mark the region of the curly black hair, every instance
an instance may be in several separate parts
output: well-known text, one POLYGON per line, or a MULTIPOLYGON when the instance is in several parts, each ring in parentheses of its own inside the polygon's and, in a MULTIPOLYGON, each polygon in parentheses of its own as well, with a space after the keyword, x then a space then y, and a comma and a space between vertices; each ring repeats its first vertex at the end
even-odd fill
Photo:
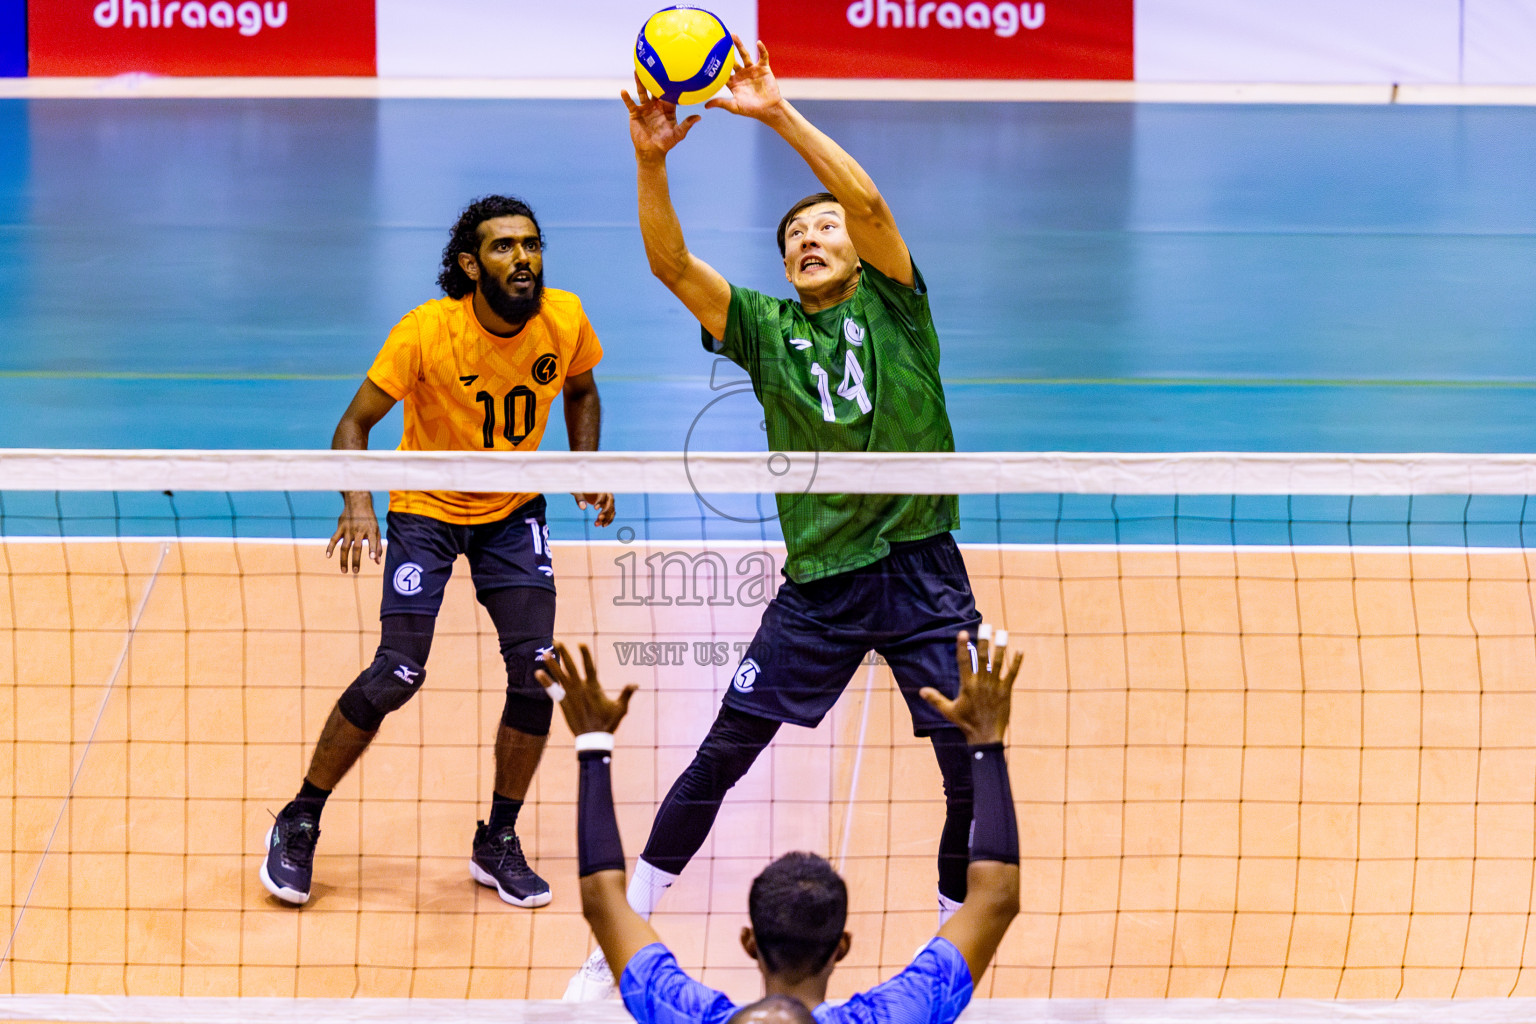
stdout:
POLYGON ((847 913, 847 885, 827 860, 813 853, 793 851, 774 861, 753 880, 749 894, 749 914, 759 956, 769 971, 805 978, 821 970, 835 953, 844 931, 847 913))
POLYGON ((449 298, 460 299, 474 292, 475 284, 459 265, 458 257, 462 253, 478 254, 480 243, 478 228, 485 221, 505 216, 524 216, 534 223, 539 232, 540 246, 544 247, 544 237, 533 210, 521 198, 499 195, 486 195, 472 201, 462 212, 452 230, 450 239, 443 251, 440 272, 436 281, 449 298))

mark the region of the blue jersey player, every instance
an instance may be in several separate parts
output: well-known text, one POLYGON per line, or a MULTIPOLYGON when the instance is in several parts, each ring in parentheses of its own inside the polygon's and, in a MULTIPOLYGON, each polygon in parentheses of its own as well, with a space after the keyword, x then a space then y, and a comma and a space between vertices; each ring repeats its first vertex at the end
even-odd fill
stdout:
MULTIPOLYGON (((677 121, 675 108, 640 91, 638 101, 625 95, 636 160, 639 221, 651 270, 700 322, 705 348, 742 366, 761 401, 768 444, 773 451, 953 452, 955 446, 939 374, 939 343, 924 282, 879 190, 854 158, 783 99, 761 42, 755 60, 737 39, 740 63, 728 82, 731 96, 708 105, 759 121, 785 139, 826 189, 794 204, 780 221, 776 242, 795 299, 779 298, 734 285, 688 249, 669 194, 667 157, 699 120, 677 121)), ((926 685, 952 697, 958 685, 949 649, 961 630, 974 635, 980 623, 964 563, 951 533, 960 523, 955 495, 789 494, 776 501, 787 550, 786 580, 767 609, 699 749, 662 801, 629 888, 630 905, 647 917, 705 840, 726 795, 784 724, 816 727, 872 649, 886 660, 911 714, 914 735, 930 738, 942 777, 946 809, 938 844, 937 888, 940 923, 965 900, 972 791, 963 738, 916 693, 926 685)), ((596 999, 611 993, 614 977, 595 953, 571 981, 566 999, 596 999)))
POLYGON ((827 862, 812 853, 791 853, 771 863, 753 882, 749 896, 750 926, 743 929, 741 943, 763 976, 764 999, 745 1006, 687 976, 652 926, 628 904, 622 849, 612 798, 610 769, 614 730, 626 713, 635 686, 631 684, 613 701, 602 692, 589 650, 582 648, 583 672, 562 644, 544 662, 538 679, 561 697, 560 706, 575 737, 579 761, 578 853, 582 910, 618 980, 625 1006, 639 1024, 738 1024, 813 1020, 821 1024, 949 1024, 957 1019, 1019 910, 1018 833, 1002 743, 1021 657, 1007 658, 1006 634, 999 630, 994 647, 983 633, 973 652, 963 631, 954 646, 960 692, 952 701, 930 686, 920 696, 963 734, 974 780, 974 826, 970 844, 967 899, 906 968, 887 981, 832 1007, 825 1000, 830 975, 849 949, 846 885, 827 862))

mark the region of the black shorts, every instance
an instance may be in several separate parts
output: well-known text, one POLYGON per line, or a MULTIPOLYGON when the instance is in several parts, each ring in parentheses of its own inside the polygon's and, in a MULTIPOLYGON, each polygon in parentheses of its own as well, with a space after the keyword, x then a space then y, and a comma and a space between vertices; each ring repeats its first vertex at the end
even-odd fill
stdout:
POLYGON ((545 518, 545 499, 541 495, 513 510, 505 519, 477 525, 456 525, 418 514, 389 512, 381 615, 399 614, 436 615, 440 609, 453 564, 459 554, 466 554, 477 595, 501 588, 517 586, 555 590, 545 518))
POLYGON ((959 678, 954 646, 957 634, 964 629, 974 637, 980 624, 964 563, 952 536, 946 533, 921 541, 893 544, 890 554, 872 565, 801 585, 787 579, 765 610, 761 623, 725 694, 724 704, 747 713, 787 723, 814 728, 830 710, 869 651, 877 651, 890 666, 911 713, 915 735, 925 736, 950 724, 917 694, 927 685, 952 698, 958 694, 959 678))

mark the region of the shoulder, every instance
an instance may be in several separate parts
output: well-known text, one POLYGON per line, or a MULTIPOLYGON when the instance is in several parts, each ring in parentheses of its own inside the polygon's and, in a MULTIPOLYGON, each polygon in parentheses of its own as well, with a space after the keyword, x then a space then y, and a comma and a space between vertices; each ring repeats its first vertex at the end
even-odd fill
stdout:
POLYGON ((424 337, 461 328, 465 325, 465 304, 463 300, 444 297, 420 304, 406 314, 399 323, 413 327, 417 332, 424 337))
POLYGON ((825 1024, 861 1024, 866 1021, 900 1021, 915 1024, 952 1024, 968 1004, 972 994, 972 981, 968 965, 957 948, 946 939, 937 937, 928 943, 905 969, 887 981, 853 997, 821 1018, 825 1024))
POLYGON ((538 317, 550 334, 557 337, 573 337, 589 324, 581 299, 575 293, 546 287, 538 317))
POLYGON ((873 292, 883 299, 901 301, 907 303, 927 300, 927 290, 925 281, 915 261, 912 264, 913 284, 909 286, 898 282, 870 264, 861 264, 860 290, 873 292))
POLYGON ((541 313, 559 322, 578 320, 585 317, 582 301, 575 293, 553 288, 545 288, 541 313))
POLYGON ((629 960, 620 979, 620 994, 626 1008, 639 1024, 682 1024, 686 1022, 702 1022, 706 1024, 722 1024, 734 1014, 736 1006, 724 993, 714 990, 691 978, 678 964, 673 953, 662 943, 653 943, 644 947, 629 960))

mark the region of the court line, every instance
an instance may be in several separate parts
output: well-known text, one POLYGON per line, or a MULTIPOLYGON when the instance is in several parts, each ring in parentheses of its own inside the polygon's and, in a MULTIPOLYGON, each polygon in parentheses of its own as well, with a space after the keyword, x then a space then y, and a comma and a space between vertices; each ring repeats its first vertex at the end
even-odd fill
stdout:
POLYGON ((839 852, 834 866, 841 872, 847 860, 850 845, 854 811, 865 748, 870 706, 872 701, 876 667, 875 663, 870 663, 867 670, 858 733, 855 746, 853 763, 847 795, 839 852))
POLYGON ((14 922, 4 951, 0 953, 0 967, 8 961, 18 933, 63 819, 68 809, 118 679, 121 674, 142 617, 170 548, 169 543, 161 543, 160 553, 133 615, 117 660, 106 682, 106 686, 96 716, 54 823, 14 922))
MULTIPOLYGON (((551 1000, 323 998, 90 996, 86 995, 0 995, 0 1015, 9 1020, 105 1022, 112 1024, 226 1024, 234 1020, 256 1024, 363 1024, 430 1020, 442 1024, 551 1024, 558 1022, 620 1023, 631 1019, 619 1001, 578 1004, 551 1000)), ((1202 1022, 1257 1024, 1333 1024, 1338 1021, 1369 1021, 1378 1024, 1523 1024, 1536 1019, 1536 998, 1407 999, 1394 1000, 1127 998, 1097 999, 973 999, 962 1019, 969 1024, 1028 1022, 1043 1024, 1188 1024, 1202 1022)))

